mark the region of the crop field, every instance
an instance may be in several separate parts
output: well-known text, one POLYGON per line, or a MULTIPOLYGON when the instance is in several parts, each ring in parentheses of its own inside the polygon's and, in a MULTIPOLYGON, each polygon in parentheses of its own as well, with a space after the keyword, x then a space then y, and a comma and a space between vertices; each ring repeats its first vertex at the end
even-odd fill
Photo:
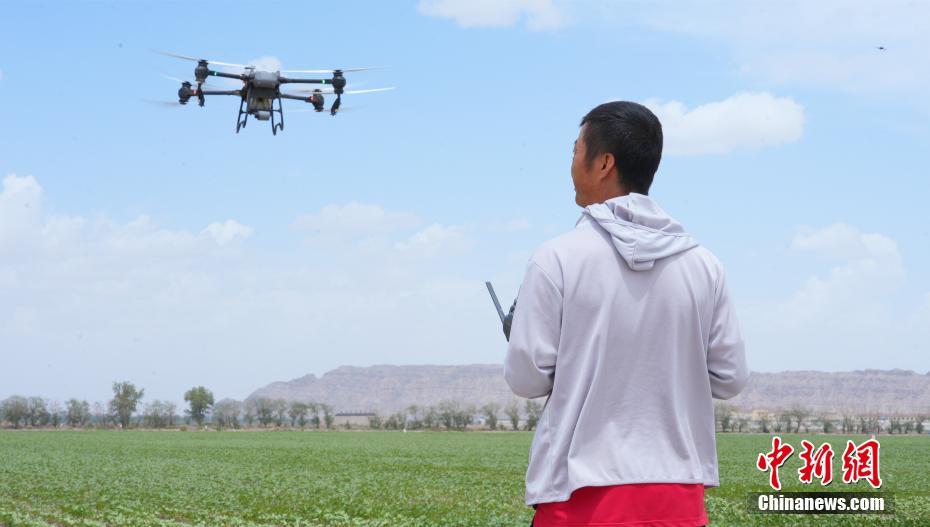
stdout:
MULTIPOLYGON (((0 436, 0 525, 5 527, 36 526, 386 526, 527 526, 533 511, 523 505, 523 480, 531 438, 531 433, 429 432, 220 432, 87 431, 1 431, 0 436)), ((895 494, 895 514, 884 517, 868 515, 751 515, 746 506, 749 491, 767 491, 767 476, 754 467, 756 455, 770 448, 770 436, 725 434, 718 437, 722 487, 708 491, 706 501, 712 526, 774 525, 930 525, 930 436, 881 436, 882 492, 895 494)), ((842 485, 839 460, 845 444, 845 436, 814 436, 811 440, 818 445, 828 437, 835 450, 833 491, 869 490, 868 484, 842 485)), ((797 452, 781 470, 784 491, 807 490, 797 480, 797 452)), ((786 435, 785 439, 799 450, 802 436, 786 435)))

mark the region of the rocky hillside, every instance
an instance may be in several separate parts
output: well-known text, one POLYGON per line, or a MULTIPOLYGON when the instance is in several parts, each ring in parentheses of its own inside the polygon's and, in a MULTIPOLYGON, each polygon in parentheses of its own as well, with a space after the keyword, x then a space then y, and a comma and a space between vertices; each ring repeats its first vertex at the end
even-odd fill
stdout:
POLYGON ((337 412, 361 412, 374 411, 389 413, 403 409, 414 404, 423 406, 434 405, 447 398, 466 404, 480 405, 495 401, 505 406, 513 397, 503 377, 503 367, 499 364, 476 364, 472 365, 411 365, 407 366, 381 365, 366 367, 343 366, 328 372, 318 378, 312 374, 285 382, 276 382, 255 391, 248 398, 265 397, 315 401, 331 404, 337 412))
MULTIPOLYGON (((506 405, 513 397, 503 378, 503 369, 501 364, 445 365, 378 365, 367 367, 342 366, 319 377, 312 374, 284 382, 276 382, 255 391, 248 398, 265 397, 324 402, 333 406, 337 412, 358 412, 377 411, 383 414, 403 409, 411 405, 434 405, 445 399, 478 405, 493 401, 506 405)), ((786 408, 797 402, 813 410, 836 411, 922 412, 930 414, 930 375, 900 370, 866 370, 849 372, 792 371, 773 373, 753 373, 747 389, 729 402, 746 409, 771 409, 786 408)))
POLYGON ((921 374, 908 370, 877 370, 872 369, 847 372, 793 371, 773 373, 754 372, 745 391, 730 401, 744 408, 761 409, 785 408, 797 402, 814 410, 895 413, 919 412, 930 415, 930 373, 921 374))

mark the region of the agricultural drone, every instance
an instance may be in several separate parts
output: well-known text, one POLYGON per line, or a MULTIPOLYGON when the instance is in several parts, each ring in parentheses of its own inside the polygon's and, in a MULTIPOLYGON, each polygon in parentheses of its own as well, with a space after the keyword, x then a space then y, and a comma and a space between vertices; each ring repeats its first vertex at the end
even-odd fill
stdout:
POLYGON ((237 118, 236 133, 245 126, 250 115, 261 121, 271 121, 273 135, 284 128, 282 99, 292 99, 312 104, 314 112, 322 112, 325 108, 324 95, 335 94, 335 100, 328 110, 333 117, 340 110, 342 94, 357 94, 384 91, 394 88, 384 88, 361 90, 345 90, 346 84, 345 73, 368 70, 373 68, 351 68, 339 69, 264 71, 255 66, 230 63, 198 58, 160 51, 156 53, 198 63, 194 70, 194 82, 168 77, 182 83, 178 93, 178 103, 185 106, 191 98, 196 98, 199 106, 203 107, 207 96, 220 95, 240 96, 240 105, 237 118), (214 89, 210 86, 205 86, 208 77, 218 77, 242 81, 242 86, 237 89, 214 89), (331 88, 302 89, 291 93, 280 91, 283 84, 312 84, 331 85, 331 88), (289 77, 282 74, 332 74, 330 79, 289 77), (235 73, 213 70, 210 65, 239 69, 235 73))

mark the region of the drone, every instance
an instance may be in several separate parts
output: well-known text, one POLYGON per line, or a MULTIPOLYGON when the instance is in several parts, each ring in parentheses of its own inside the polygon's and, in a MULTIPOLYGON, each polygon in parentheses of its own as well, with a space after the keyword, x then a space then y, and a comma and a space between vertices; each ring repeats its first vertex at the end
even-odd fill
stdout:
POLYGON ((395 88, 382 88, 362 90, 344 90, 347 83, 344 73, 363 71, 377 68, 354 68, 323 70, 298 70, 264 71, 253 66, 216 61, 154 50, 156 53, 198 63, 194 70, 195 82, 167 77, 182 84, 177 93, 179 105, 185 105, 194 97, 202 108, 205 104, 206 96, 225 95, 241 97, 237 119, 236 132, 245 127, 250 115, 260 121, 270 121, 273 135, 284 128, 282 99, 297 100, 312 104, 314 112, 322 112, 326 109, 324 95, 335 93, 336 97, 329 110, 333 117, 340 111, 342 94, 356 94, 386 91, 395 88), (242 81, 242 87, 237 89, 212 89, 205 85, 208 77, 219 77, 242 81), (280 91, 283 84, 312 84, 331 85, 332 88, 301 89, 291 93, 280 91), (332 74, 330 79, 287 77, 282 74, 332 74), (241 73, 233 73, 211 69, 211 65, 240 69, 241 73))

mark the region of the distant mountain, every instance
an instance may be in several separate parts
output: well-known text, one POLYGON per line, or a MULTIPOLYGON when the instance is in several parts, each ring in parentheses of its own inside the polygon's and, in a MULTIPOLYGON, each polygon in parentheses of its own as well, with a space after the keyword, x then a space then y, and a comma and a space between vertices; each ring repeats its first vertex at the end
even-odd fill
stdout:
POLYGON ((847 410, 858 412, 904 413, 919 412, 930 416, 930 373, 921 374, 908 370, 883 370, 870 369, 848 372, 792 371, 773 373, 753 372, 746 389, 730 402, 745 408, 758 409, 786 408, 795 402, 814 410, 841 412, 847 410))
MULTIPOLYGON (((503 378, 503 367, 499 364, 475 364, 471 365, 378 365, 367 367, 342 366, 319 377, 312 374, 288 381, 272 383, 253 392, 248 398, 266 397, 322 402, 332 405, 336 412, 358 412, 377 411, 383 414, 401 410, 411 405, 434 405, 446 399, 479 406, 492 401, 504 406, 514 398, 503 378)), ((921 412, 930 415, 930 375, 901 370, 862 370, 849 372, 791 371, 773 373, 753 373, 745 391, 727 402, 746 409, 773 409, 786 408, 797 402, 813 410, 840 412, 844 410, 890 412, 921 412)))
POLYGON ((366 367, 343 366, 325 373, 319 378, 312 374, 285 382, 275 382, 253 392, 248 398, 265 397, 315 401, 332 405, 336 412, 357 412, 376 411, 389 414, 414 404, 422 406, 435 405, 446 399, 455 400, 465 404, 481 405, 494 401, 506 406, 513 397, 503 377, 503 366, 499 364, 475 364, 471 365, 411 365, 407 366, 381 365, 366 367))

